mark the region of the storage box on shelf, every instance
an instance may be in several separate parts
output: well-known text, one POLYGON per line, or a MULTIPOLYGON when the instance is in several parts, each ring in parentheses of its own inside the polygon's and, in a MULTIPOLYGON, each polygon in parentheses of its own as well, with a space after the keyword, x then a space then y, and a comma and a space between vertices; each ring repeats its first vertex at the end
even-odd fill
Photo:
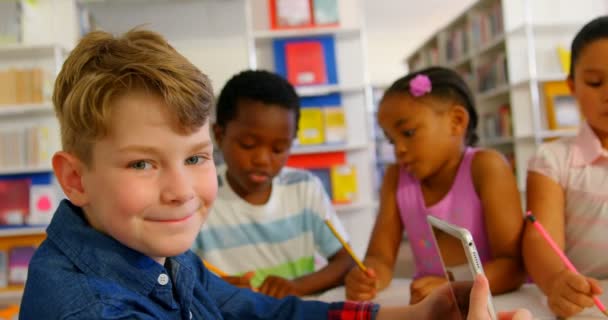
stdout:
MULTIPOLYGON (((600 0, 589 0, 584 6, 568 0, 551 1, 547 0, 479 0, 434 35, 406 59, 411 70, 417 70, 434 64, 420 58, 427 56, 430 49, 439 51, 435 64, 453 68, 464 76, 474 92, 480 119, 479 131, 482 146, 497 149, 513 160, 520 190, 524 190, 528 159, 542 142, 549 138, 571 136, 576 133, 576 128, 567 130, 552 128, 544 92, 545 83, 565 80, 567 71, 562 68, 558 48, 568 47, 574 35, 582 25, 602 12, 608 12, 608 3, 600 0), (466 48, 459 45, 466 42, 466 48), (465 35, 461 35, 464 25, 465 35), (509 117, 511 125, 506 124, 509 117)), ((571 116, 572 106, 566 106, 562 110, 571 116)))
MULTIPOLYGON (((352 238, 354 250, 361 256, 364 254, 374 215, 372 214, 374 167, 374 142, 371 136, 370 122, 367 105, 372 101, 366 86, 367 78, 364 55, 363 36, 362 5, 361 1, 337 0, 337 21, 330 26, 313 23, 303 28, 277 28, 272 24, 274 12, 268 6, 276 1, 262 0, 246 1, 247 11, 250 67, 278 72, 295 84, 297 92, 301 96, 306 123, 301 122, 300 137, 320 138, 301 142, 292 149, 292 157, 307 157, 311 159, 319 159, 333 153, 342 153, 345 159, 344 163, 356 173, 356 195, 349 204, 334 204, 337 210, 344 213, 341 217, 349 233, 359 235, 352 238), (333 131, 322 125, 322 113, 328 105, 333 105, 342 109, 344 128, 339 130, 338 114, 334 112, 333 131), (322 98, 328 96, 339 96, 339 104, 314 103, 311 107, 307 101, 322 98), (342 139, 323 139, 315 134, 321 131, 342 139), (299 55, 307 58, 301 65, 298 60, 299 55), (301 77, 292 77, 296 72, 300 72, 301 77), (290 44, 296 44, 292 48, 283 49, 290 44), (298 53, 294 50, 305 50, 298 53)), ((352 180, 346 179, 344 185, 353 185, 352 180)), ((318 1, 311 1, 313 7, 318 1)))

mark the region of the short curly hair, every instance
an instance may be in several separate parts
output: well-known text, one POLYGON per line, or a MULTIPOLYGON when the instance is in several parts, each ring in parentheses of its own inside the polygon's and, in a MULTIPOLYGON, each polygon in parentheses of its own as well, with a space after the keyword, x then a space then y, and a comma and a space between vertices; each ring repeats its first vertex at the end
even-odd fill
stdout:
POLYGON ((272 72, 261 70, 246 70, 237 74, 230 79, 223 88, 217 101, 216 112, 216 123, 220 128, 225 128, 228 122, 236 118, 238 110, 237 105, 239 101, 246 100, 251 100, 261 102, 267 105, 275 105, 293 111, 295 115, 296 127, 298 122, 300 113, 300 102, 297 94, 293 86, 282 77, 272 72))
POLYGON ((182 132, 194 132, 208 121, 210 110, 213 104, 213 91, 208 77, 181 55, 160 35, 151 31, 134 29, 117 38, 109 33, 100 31, 91 32, 83 37, 68 57, 56 79, 53 97, 54 108, 60 124, 63 150, 72 153, 87 165, 92 165, 92 148, 95 141, 102 138, 108 134, 114 99, 137 90, 144 90, 160 96, 168 106, 175 130, 182 132))

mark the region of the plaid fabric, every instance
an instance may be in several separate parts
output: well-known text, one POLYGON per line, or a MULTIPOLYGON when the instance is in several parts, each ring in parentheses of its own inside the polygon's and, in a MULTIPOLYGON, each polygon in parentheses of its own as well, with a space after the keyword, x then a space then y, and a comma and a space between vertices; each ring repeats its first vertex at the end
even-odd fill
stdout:
POLYGON ((333 303, 330 305, 328 313, 328 320, 372 320, 376 318, 377 313, 379 309, 379 305, 368 302, 362 302, 344 301, 346 302, 333 303))

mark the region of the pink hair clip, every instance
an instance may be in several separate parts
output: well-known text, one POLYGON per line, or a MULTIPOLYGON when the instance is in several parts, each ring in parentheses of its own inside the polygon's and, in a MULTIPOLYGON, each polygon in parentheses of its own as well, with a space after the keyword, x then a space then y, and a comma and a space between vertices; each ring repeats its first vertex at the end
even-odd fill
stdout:
POLYGON ((410 92, 412 96, 417 97, 423 96, 427 93, 431 92, 432 88, 432 85, 430 80, 428 76, 423 74, 420 74, 411 79, 409 84, 410 88, 410 92))

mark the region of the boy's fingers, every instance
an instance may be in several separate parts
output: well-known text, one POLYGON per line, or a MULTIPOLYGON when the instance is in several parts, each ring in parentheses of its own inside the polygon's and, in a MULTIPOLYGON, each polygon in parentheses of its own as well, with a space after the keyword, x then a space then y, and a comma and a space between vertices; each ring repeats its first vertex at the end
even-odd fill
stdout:
POLYGON ((474 282, 470 295, 469 307, 468 320, 475 320, 488 319, 488 297, 490 293, 489 286, 487 279, 482 275, 477 275, 474 282))
POLYGON ((506 312, 502 312, 498 314, 498 319, 501 320, 532 320, 533 318, 531 312, 526 309, 519 309, 515 311, 506 312))

